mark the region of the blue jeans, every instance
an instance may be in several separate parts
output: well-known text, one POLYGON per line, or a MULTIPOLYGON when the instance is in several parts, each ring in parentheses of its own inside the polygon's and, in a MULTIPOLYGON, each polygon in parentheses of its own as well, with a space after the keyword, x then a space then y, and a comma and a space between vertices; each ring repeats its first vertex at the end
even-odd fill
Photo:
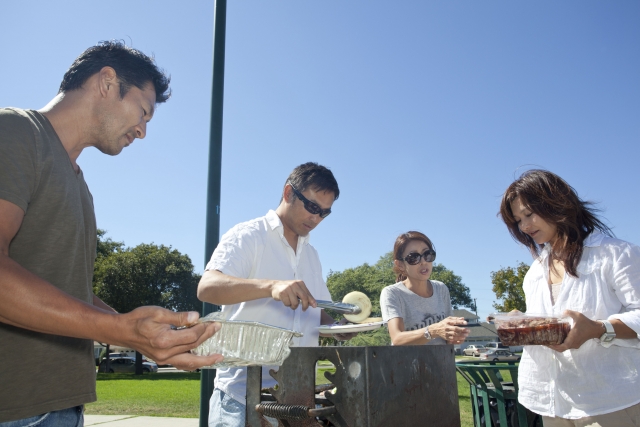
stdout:
POLYGON ((83 415, 84 405, 79 406, 57 411, 50 412, 40 415, 19 420, 4 422, 0 422, 0 427, 84 427, 84 419, 83 415))
MULTIPOLYGON (((208 427, 245 427, 246 420, 246 406, 232 398, 222 391, 216 388, 213 392, 210 403, 208 423, 208 427)), ((278 421, 269 417, 264 417, 270 422, 272 426, 278 427, 278 421)), ((5 427, 1 425, 0 427, 5 427)))

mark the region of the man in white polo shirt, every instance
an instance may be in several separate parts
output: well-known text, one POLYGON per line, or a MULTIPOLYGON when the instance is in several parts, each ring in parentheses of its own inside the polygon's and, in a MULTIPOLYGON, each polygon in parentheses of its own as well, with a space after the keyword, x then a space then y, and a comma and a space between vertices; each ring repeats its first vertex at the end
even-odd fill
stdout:
MULTIPOLYGON (((280 204, 275 211, 271 210, 263 217, 236 225, 224 235, 214 252, 198 287, 198 296, 200 300, 220 305, 228 320, 256 321, 304 333, 302 338, 294 338, 293 346, 317 347, 319 334, 317 329, 320 324, 331 324, 335 320, 315 305, 317 300, 332 300, 324 280, 317 251, 309 243, 309 232, 331 213, 332 204, 339 196, 338 185, 331 171, 324 166, 309 162, 295 168, 285 183, 280 204)), ((209 427, 245 427, 246 368, 217 369, 214 392, 210 401, 209 427)), ((262 373, 263 387, 271 387, 276 384, 267 371, 278 367, 265 366, 262 373)))

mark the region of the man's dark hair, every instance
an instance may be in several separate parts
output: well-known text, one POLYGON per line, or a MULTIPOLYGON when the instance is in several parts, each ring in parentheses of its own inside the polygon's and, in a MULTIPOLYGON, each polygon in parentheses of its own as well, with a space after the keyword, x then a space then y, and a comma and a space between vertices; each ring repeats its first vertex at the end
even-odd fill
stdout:
POLYGON ((168 100, 171 94, 169 87, 170 79, 156 64, 154 59, 136 49, 126 46, 122 41, 102 41, 95 45, 85 50, 73 63, 64 75, 59 91, 61 93, 81 88, 87 80, 106 66, 112 67, 116 72, 120 87, 120 97, 124 97, 132 85, 142 90, 149 81, 154 87, 156 95, 156 103, 162 103, 168 100))
POLYGON ((296 167, 290 174, 285 183, 290 183, 301 193, 311 188, 315 191, 329 191, 334 193, 334 200, 338 199, 340 191, 336 180, 332 172, 327 168, 314 162, 308 162, 296 167))

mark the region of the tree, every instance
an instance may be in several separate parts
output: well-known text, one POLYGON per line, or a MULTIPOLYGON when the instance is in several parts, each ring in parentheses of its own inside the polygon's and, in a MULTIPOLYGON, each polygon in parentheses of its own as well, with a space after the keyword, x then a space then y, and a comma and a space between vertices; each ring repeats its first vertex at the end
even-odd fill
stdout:
POLYGON ((493 284, 493 291, 498 299, 504 300, 502 304, 494 302, 493 307, 500 312, 508 312, 515 309, 524 312, 526 311, 526 305, 524 292, 522 287, 524 278, 530 267, 521 261, 516 268, 507 267, 491 273, 491 280, 493 284))
MULTIPOLYGON (((155 305, 176 311, 199 311, 201 304, 197 298, 197 285, 201 276, 193 272, 194 268, 189 257, 163 245, 143 244, 125 250, 123 242, 115 242, 110 239, 104 239, 106 232, 98 229, 98 243, 93 282, 94 294, 117 311, 123 313, 144 305, 155 305)), ((136 374, 142 374, 142 356, 136 352, 136 374)))
POLYGON ((105 234, 106 236, 106 231, 98 228, 97 233, 97 260, 108 256, 116 252, 122 251, 124 247, 124 242, 115 242, 110 238, 104 239, 105 234))
MULTIPOLYGON (((366 263, 360 266, 339 272, 330 271, 327 278, 327 285, 334 301, 341 301, 346 294, 353 291, 360 291, 368 296, 372 304, 372 317, 381 317, 380 295, 383 288, 396 282, 396 275, 393 271, 393 253, 389 252, 380 258, 376 264, 372 266, 366 263)), ((460 306, 465 306, 475 310, 468 287, 462 283, 461 277, 456 275, 442 264, 434 264, 431 278, 445 283, 449 289, 451 297, 452 307, 456 309, 460 306)), ((349 341, 347 345, 387 345, 391 342, 386 328, 379 330, 360 334, 355 338, 349 341)), ((335 343, 333 339, 321 338, 322 345, 327 345, 335 343)), ((343 317, 335 313, 329 313, 335 318, 343 317)))
POLYGON ((462 278, 441 264, 434 264, 431 276, 432 279, 445 283, 449 289, 452 307, 454 309, 458 309, 462 306, 469 308, 473 311, 475 310, 475 306, 470 294, 470 291, 468 287, 462 283, 462 278))
POLYGON ((380 316, 381 312, 379 300, 381 290, 386 286, 395 282, 395 276, 393 272, 381 266, 380 260, 377 264, 372 266, 366 263, 360 266, 353 268, 349 268, 341 272, 336 272, 330 271, 327 280, 327 285, 334 301, 341 301, 347 293, 354 291, 358 291, 367 295, 371 301, 372 305, 372 316, 380 316))
MULTIPOLYGON (((104 259, 114 253, 122 251, 124 248, 124 242, 115 242, 110 238, 104 238, 106 231, 101 229, 97 229, 97 241, 96 266, 100 264, 104 259)), ((110 345, 107 343, 105 348, 99 358, 101 362, 103 355, 106 355, 106 361, 105 372, 108 372, 109 366, 109 361, 110 345)), ((93 285, 94 293, 96 289, 96 276, 95 271, 97 267, 94 267, 93 285)))
POLYGON ((155 305, 176 311, 199 310, 200 304, 196 296, 197 286, 201 276, 193 272, 194 268, 189 257, 164 245, 141 244, 135 247, 113 252, 109 255, 97 258, 94 276, 94 293, 106 303, 119 312, 128 312, 140 306, 147 305, 155 305))

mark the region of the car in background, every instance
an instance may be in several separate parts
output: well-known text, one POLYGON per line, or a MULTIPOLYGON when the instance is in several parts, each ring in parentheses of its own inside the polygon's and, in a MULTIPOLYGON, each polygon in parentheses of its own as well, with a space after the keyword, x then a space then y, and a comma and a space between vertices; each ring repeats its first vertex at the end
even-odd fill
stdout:
POLYGON ((483 345, 469 345, 463 350, 463 354, 466 356, 472 356, 476 357, 480 356, 481 353, 484 353, 488 351, 483 345))
POLYGON ((506 362, 513 361, 520 362, 520 356, 512 353, 509 351, 504 349, 500 349, 494 350, 493 349, 479 355, 480 360, 484 360, 500 362, 506 362))
MULTIPOLYGON (((136 354, 135 356, 135 352, 131 353, 123 352, 119 352, 121 353, 109 353, 109 358, 112 359, 122 357, 126 357, 131 358, 135 360, 136 354)), ((146 356, 142 355, 142 361, 145 362, 149 362, 154 363, 154 361, 148 359, 146 356)), ((103 360, 105 357, 107 356, 103 356, 103 360)))
POLYGON ((485 345, 485 347, 489 350, 493 350, 502 349, 510 351, 512 353, 521 353, 523 350, 523 346, 506 346, 504 345, 500 342, 492 342, 485 345))
POLYGON ((132 357, 132 356, 126 353, 122 352, 118 353, 119 352, 114 352, 109 354, 110 359, 112 359, 120 357, 132 357))
MULTIPOLYGON (((106 369, 106 358, 101 362, 98 369, 98 372, 117 373, 135 373, 135 359, 130 357, 114 357, 110 358, 109 369, 106 369)), ((158 367, 155 363, 147 362, 143 362, 142 367, 143 373, 158 372, 158 367)))
POLYGON ((486 346, 487 350, 496 350, 500 349, 509 350, 509 347, 504 345, 500 342, 491 342, 484 345, 486 346))

